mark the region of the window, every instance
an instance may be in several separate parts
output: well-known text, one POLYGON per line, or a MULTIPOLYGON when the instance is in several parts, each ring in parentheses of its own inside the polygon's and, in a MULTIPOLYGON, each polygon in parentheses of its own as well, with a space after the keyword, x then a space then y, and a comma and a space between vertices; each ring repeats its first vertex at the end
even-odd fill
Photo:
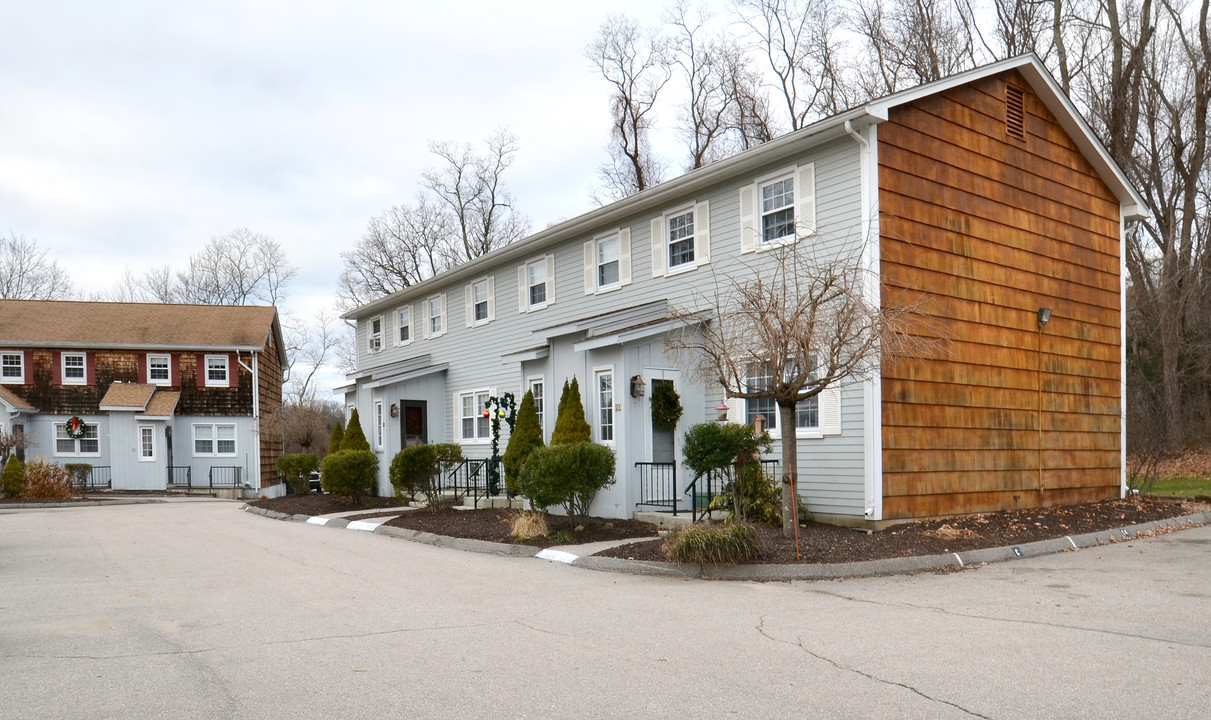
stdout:
POLYGON ((224 456, 231 457, 236 455, 236 437, 234 424, 195 424, 193 428, 194 434, 194 456, 224 456))
POLYGON ((555 260, 554 255, 548 255, 530 261, 518 267, 518 286, 519 312, 523 313, 544 308, 554 303, 554 288, 555 260))
POLYGON ((11 383, 24 382, 24 354, 19 352, 14 353, 6 353, 0 354, 0 382, 11 383))
POLYGON ((651 239, 652 277, 661 277, 689 270, 709 262, 709 204, 704 201, 693 205, 673 210, 651 221, 651 239))
POLYGON ((384 406, 382 400, 374 400, 375 444, 375 448, 382 449, 384 444, 385 426, 384 406))
POLYGON ((171 385, 170 355, 164 354, 147 354, 147 379, 149 383, 160 385, 171 385))
POLYGON ((630 242, 630 229, 623 228, 587 242, 584 244, 585 294, 589 295, 612 290, 628 285, 631 281, 630 242))
POLYGON ((529 388, 532 394, 534 400, 536 413, 541 431, 545 433, 544 414, 544 395, 545 383, 543 378, 536 378, 529 381, 529 388))
MULTIPOLYGON (((767 430, 776 435, 782 430, 778 427, 779 412, 776 402, 771 398, 759 398, 746 400, 746 424, 752 424, 758 414, 764 417, 767 430)), ((818 431, 820 426, 819 419, 819 394, 796 404, 796 431, 818 431)), ((750 390, 764 390, 769 388, 771 379, 769 367, 764 365, 750 370, 745 386, 750 390)))
POLYGON ((547 298, 546 275, 546 261, 537 261, 529 264, 527 268, 528 276, 528 302, 531 307, 538 306, 545 306, 547 298))
POLYGON ((612 443, 614 439, 614 394, 613 369, 596 371, 596 382, 598 405, 598 419, 599 441, 605 443, 612 443))
POLYGON ((73 438, 69 434, 65 423, 54 423, 55 439, 55 455, 61 456, 68 455, 80 456, 99 455, 99 439, 98 424, 92 423, 83 423, 84 435, 79 438, 73 438))
POLYGON ((154 427, 141 425, 139 428, 139 460, 142 462, 150 462, 155 460, 155 436, 154 427))
POLYGON ((668 219, 668 267, 671 269, 694 262, 694 211, 688 211, 673 216, 668 219))
POLYGON ((465 286, 465 305, 466 327, 472 327, 487 324, 495 319, 494 278, 490 276, 476 281, 465 286))
POLYGON ((487 414, 486 403, 493 393, 491 389, 471 391, 456 394, 456 409, 459 419, 459 438, 464 442, 488 442, 490 438, 490 420, 487 414))
POLYGON ((62 384, 67 385, 71 384, 78 385, 86 384, 86 357, 84 353, 65 353, 61 353, 62 373, 62 384))
POLYGON ((368 337, 368 353, 378 353, 382 348, 382 342, 383 320, 381 316, 370 319, 370 329, 368 337))
POLYGON ((426 338, 434 338, 439 337, 444 334, 446 325, 445 320, 445 294, 431 296, 426 302, 426 323, 424 327, 426 338))
POLYGON ((797 240, 816 231, 814 164, 809 163, 793 168, 789 168, 740 190, 741 235, 741 252, 754 252, 797 240))
POLYGON ((397 328, 396 341, 396 345, 405 345, 411 342, 411 307, 403 307, 396 311, 397 328))
POLYGON ((228 363, 229 358, 225 355, 206 355, 205 358, 205 385, 208 387, 227 387, 229 370, 228 363))

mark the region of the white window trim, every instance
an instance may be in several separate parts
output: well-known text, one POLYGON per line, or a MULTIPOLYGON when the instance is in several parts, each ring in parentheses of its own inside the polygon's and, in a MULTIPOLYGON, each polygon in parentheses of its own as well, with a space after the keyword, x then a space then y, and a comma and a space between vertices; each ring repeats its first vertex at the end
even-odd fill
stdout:
POLYGON ((612 447, 616 444, 620 428, 619 417, 621 413, 618 397, 619 390, 616 373, 613 365, 594 367, 592 376, 593 380, 593 393, 594 421, 592 425, 598 443, 612 447), (611 425, 612 431, 612 438, 608 440, 601 439, 601 399, 599 377, 603 373, 609 373, 611 377, 612 389, 611 425))
MULTIPOLYGON (((796 423, 795 435, 796 439, 820 439, 826 436, 841 434, 840 404, 841 400, 839 388, 831 385, 821 390, 817 395, 817 425, 813 427, 799 428, 796 423)), ((751 400, 739 399, 736 418, 732 416, 732 408, 729 406, 729 419, 733 422, 747 423, 748 404, 751 400)), ((775 404, 772 425, 766 429, 772 439, 781 439, 783 435, 780 425, 780 408, 775 404)), ((747 391, 747 376, 743 390, 747 391)))
POLYGON ((375 426, 375 449, 382 450, 384 446, 385 426, 385 421, 384 404, 382 400, 375 400, 373 409, 375 426))
POLYGON ((495 318, 495 297, 494 276, 484 276, 473 281, 465 286, 465 318, 467 328, 480 327, 491 323, 495 318), (482 319, 475 319, 475 285, 485 284, 485 292, 486 316, 482 319))
POLYGON ((62 385, 83 385, 87 384, 88 373, 87 370, 87 354, 83 352, 60 352, 60 379, 62 385), (69 378, 67 374, 67 360, 69 357, 76 358, 80 358, 82 362, 81 367, 83 371, 83 376, 79 378, 69 378))
POLYGON ((25 353, 20 350, 15 352, 6 352, 0 353, 0 357, 8 356, 18 358, 19 362, 20 376, 4 376, 0 373, 0 383, 11 384, 24 384, 25 380, 24 363, 25 353))
POLYGON ((668 277, 691 271, 710 262, 710 224, 709 201, 703 201, 676 207, 651 221, 651 247, 652 277, 668 277), (694 260, 674 267, 669 267, 669 219, 686 213, 693 212, 694 232, 692 237, 694 248, 694 260))
POLYGON ((413 319, 414 315, 412 306, 408 305, 396 309, 394 314, 393 339, 394 346, 399 347, 410 345, 415 339, 414 324, 413 319), (406 325, 408 328, 408 340, 402 341, 399 339, 400 329, 406 325), (402 322, 402 315, 407 313, 408 321, 406 324, 402 322))
POLYGON ((816 208, 814 163, 804 163, 796 166, 786 167, 758 178, 753 184, 741 188, 739 197, 741 253, 762 252, 794 243, 816 233, 816 208), (764 242, 761 221, 761 187, 788 177, 794 180, 794 195, 792 203, 795 213, 795 233, 769 242, 764 242))
POLYGON ((383 340, 384 317, 380 314, 369 319, 367 325, 367 353, 374 354, 381 352, 383 348, 383 340), (377 320, 379 328, 377 334, 374 330, 374 324, 377 320))
POLYGON ((620 289, 632 283, 631 264, 631 233, 629 228, 620 228, 601 234, 586 242, 583 247, 584 275, 584 295, 602 294, 620 289), (598 285, 598 246, 600 242, 616 238, 619 242, 618 281, 607 285, 598 285))
POLYGON ((238 430, 234 423, 219 423, 192 423, 191 448, 193 457, 212 457, 231 458, 238 457, 238 430), (233 451, 229 453, 218 453, 218 427, 231 427, 233 431, 233 451), (197 452, 197 431, 198 427, 210 427, 212 431, 211 441, 212 452, 206 453, 197 452))
POLYGON ((86 438, 64 438, 72 440, 75 448, 75 452, 61 452, 58 448, 58 428, 66 426, 63 422, 52 423, 51 436, 53 452, 53 456, 58 457, 101 457, 99 423, 95 422, 83 422, 84 427, 96 427, 98 436, 94 438, 97 442, 98 448, 97 452, 84 452, 80 450, 80 442, 86 438))
POLYGON ((171 354, 157 353, 148 353, 146 356, 145 376, 148 383, 163 386, 171 386, 172 380, 172 365, 171 354), (162 359, 166 362, 168 373, 168 377, 164 379, 153 379, 151 376, 151 361, 156 358, 162 359))
POLYGON ((463 435, 462 422, 464 418, 462 414, 462 399, 466 396, 472 396, 474 406, 477 414, 471 417, 481 417, 484 409, 475 400, 478 396, 483 395, 490 397, 496 395, 496 389, 491 387, 483 387, 469 390, 457 391, 453 393, 453 404, 454 436, 459 444, 468 445, 476 445, 491 444, 491 421, 489 417, 489 430, 483 438, 472 437, 468 438, 463 435))
POLYGON ((544 376, 528 376, 526 382, 526 387, 527 391, 532 391, 535 383, 541 383, 543 387, 543 399, 544 401, 543 412, 540 417, 540 430, 544 439, 546 438, 546 423, 547 419, 546 404, 546 398, 549 388, 544 376))
POLYGON ((139 462, 155 462, 157 455, 155 426, 149 425, 141 424, 137 426, 138 458, 139 462), (145 431, 150 431, 151 439, 151 456, 146 456, 143 452, 143 435, 145 431))
POLYGON ((227 355, 217 355, 207 354, 204 358, 205 387, 229 387, 231 374, 230 359, 227 355), (212 359, 221 359, 225 369, 224 377, 221 381, 217 380, 212 380, 210 376, 210 363, 212 359))
POLYGON ((552 253, 543 256, 532 258, 518 267, 518 293, 519 313, 525 313, 545 309, 555 303, 555 257, 552 253), (545 300, 541 303, 530 304, 530 298, 529 267, 537 263, 545 263, 546 267, 545 292, 545 300))
POLYGON ((446 293, 441 293, 427 297, 424 302, 424 325, 423 330, 425 339, 435 339, 441 337, 447 333, 449 328, 447 319, 448 313, 448 305, 446 293), (431 314, 432 302, 435 300, 439 300, 441 304, 441 309, 440 314, 436 316, 431 314), (441 324, 441 330, 438 332, 432 332, 432 319, 436 317, 440 318, 441 324))

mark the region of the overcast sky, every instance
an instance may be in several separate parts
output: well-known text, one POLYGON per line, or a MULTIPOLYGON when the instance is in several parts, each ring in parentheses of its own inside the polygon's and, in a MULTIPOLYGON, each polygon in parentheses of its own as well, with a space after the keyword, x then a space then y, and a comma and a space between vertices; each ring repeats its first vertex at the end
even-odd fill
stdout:
POLYGON ((535 229, 593 208, 589 193, 608 138, 608 88, 583 55, 607 14, 618 11, 654 24, 664 3, 638 0, 512 2, 469 0, 458 2, 220 0, 189 3, 131 0, 5 0, 0 13, 0 231, 35 239, 66 269, 83 294, 108 290, 129 266, 137 275, 150 265, 180 265, 210 238, 243 226, 279 240, 299 270, 285 305, 301 316, 333 303, 341 250, 354 244, 370 218, 392 205, 414 200, 421 172, 435 165, 426 145, 435 140, 479 142, 500 125, 513 131, 521 147, 506 182, 535 229))

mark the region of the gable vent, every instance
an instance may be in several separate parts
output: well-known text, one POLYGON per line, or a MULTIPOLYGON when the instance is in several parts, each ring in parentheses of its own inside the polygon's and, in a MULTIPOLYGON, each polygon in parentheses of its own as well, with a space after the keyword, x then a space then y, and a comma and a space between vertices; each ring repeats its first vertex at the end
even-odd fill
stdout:
POLYGON ((1006 85, 1006 131, 1009 136, 1021 140, 1025 140, 1025 125, 1024 92, 1021 88, 1010 85, 1006 85))

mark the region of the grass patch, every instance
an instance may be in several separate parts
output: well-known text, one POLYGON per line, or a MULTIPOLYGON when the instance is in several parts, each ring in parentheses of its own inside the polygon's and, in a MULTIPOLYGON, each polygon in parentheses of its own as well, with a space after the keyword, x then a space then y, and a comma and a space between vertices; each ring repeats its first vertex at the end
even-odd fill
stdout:
POLYGON ((721 524, 696 525, 673 533, 665 540, 665 552, 671 561, 682 563, 732 565, 751 561, 760 554, 759 535, 752 525, 739 522, 726 522, 721 524))
POLYGON ((1186 497, 1205 496, 1211 496, 1211 475, 1194 476, 1184 475, 1178 475, 1158 479, 1154 484, 1149 494, 1160 496, 1186 497))
POLYGON ((549 531, 545 513, 529 511, 520 511, 510 517, 510 534, 514 539, 523 540, 539 537, 545 537, 549 535, 549 531))

